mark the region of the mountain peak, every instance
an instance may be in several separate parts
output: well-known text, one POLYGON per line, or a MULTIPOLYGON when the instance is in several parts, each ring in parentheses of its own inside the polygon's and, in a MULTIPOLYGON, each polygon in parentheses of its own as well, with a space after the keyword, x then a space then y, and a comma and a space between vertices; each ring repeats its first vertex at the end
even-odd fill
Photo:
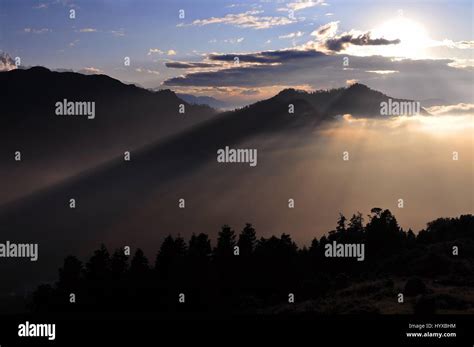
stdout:
MULTIPOLYGON (((366 85, 361 83, 355 83, 346 87, 329 89, 325 90, 323 89, 312 92, 290 88, 280 91, 273 99, 286 103, 302 102, 313 108, 315 113, 331 116, 348 113, 356 116, 371 117, 375 117, 380 115, 380 108, 381 102, 386 101, 390 97, 379 91, 372 89, 366 85)), ((402 101, 402 99, 392 98, 394 100, 402 101)), ((420 111, 425 114, 425 110, 420 111)))
POLYGON ((282 90, 275 96, 280 97, 284 97, 284 98, 297 96, 306 95, 307 93, 306 91, 292 88, 287 88, 282 90))
MULTIPOLYGON (((373 90, 364 84, 360 83, 355 83, 345 88, 335 88, 326 90, 322 89, 321 89, 314 91, 314 93, 323 92, 329 92, 337 90, 345 90, 355 92, 368 92, 373 91, 373 90)), ((282 90, 275 96, 284 97, 288 97, 308 95, 312 93, 305 90, 304 90, 292 88, 287 88, 282 90)))
POLYGON ((370 88, 364 84, 360 83, 355 83, 351 84, 348 88, 347 86, 347 89, 362 90, 370 90, 370 88))
POLYGON ((154 91, 154 92, 159 94, 163 96, 168 96, 174 98, 178 98, 178 97, 174 91, 170 89, 161 89, 154 91))
POLYGON ((43 73, 50 72, 52 71, 47 68, 42 66, 34 66, 24 70, 29 71, 33 73, 43 73))

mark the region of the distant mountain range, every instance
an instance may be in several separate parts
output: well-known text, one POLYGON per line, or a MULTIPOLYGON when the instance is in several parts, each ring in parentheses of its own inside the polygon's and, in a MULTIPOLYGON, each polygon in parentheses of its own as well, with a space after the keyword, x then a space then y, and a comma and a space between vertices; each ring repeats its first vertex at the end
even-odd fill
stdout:
MULTIPOLYGON (((359 117, 377 117, 381 116, 381 103, 386 102, 390 99, 392 103, 413 103, 413 100, 401 99, 393 98, 359 83, 356 83, 346 88, 342 88, 327 90, 321 90, 313 92, 309 92, 292 89, 285 89, 273 98, 288 104, 297 102, 300 109, 303 109, 305 113, 319 115, 325 118, 329 116, 348 114, 359 117)), ((427 111, 421 108, 420 114, 428 115, 427 111)))
POLYGON ((195 96, 190 94, 186 94, 178 93, 176 95, 183 100, 190 104, 199 105, 206 105, 211 107, 215 109, 226 110, 228 110, 234 108, 234 107, 235 106, 230 103, 216 99, 216 98, 208 96, 195 96))
MULTIPOLYGON (((19 182, 18 165, 9 160, 4 164, 6 169, 0 176, 8 188, 4 193, 1 203, 34 190, 34 182, 42 182, 46 185, 52 182, 51 178, 64 178, 100 164, 124 152, 137 149, 181 132, 216 116, 218 112, 209 106, 219 109, 228 108, 228 104, 210 97, 197 97, 186 94, 177 95, 169 90, 152 91, 124 83, 104 75, 87 75, 71 72, 55 72, 40 66, 27 69, 17 69, 0 73, 0 94, 2 98, 2 116, 0 120, 0 135, 2 139, 0 154, 2 158, 11 158, 14 152, 20 151, 30 159, 22 164, 21 171, 27 167, 32 176, 25 176, 20 188, 8 183, 19 182), (55 116, 55 104, 64 100, 78 102, 95 102, 97 116, 92 120, 79 116, 55 116), (180 105, 184 105, 185 109, 180 114, 180 105)), ((389 97, 358 83, 350 87, 310 93, 290 89, 284 90, 274 97, 218 117, 218 121, 206 125, 210 129, 217 126, 229 128, 226 133, 229 139, 274 130, 285 131, 286 127, 318 122, 339 114, 349 113, 355 116, 373 117, 380 114, 380 103, 389 97), (289 117, 288 104, 294 105, 294 115, 306 115, 308 118, 289 117)))
MULTIPOLYGON (((0 135, 2 142, 0 153, 5 170, 0 173, 0 178, 6 185, 0 204, 31 192, 39 185, 45 186, 103 163, 128 151, 134 151, 144 146, 163 141, 170 136, 187 136, 188 142, 207 134, 200 146, 208 144, 210 138, 216 139, 218 132, 225 134, 220 143, 215 141, 210 151, 225 142, 236 143, 245 138, 271 132, 284 132, 297 127, 309 130, 322 121, 332 119, 336 116, 350 113, 354 116, 371 117, 380 116, 380 103, 391 98, 362 84, 355 84, 349 87, 309 93, 292 89, 285 89, 272 98, 239 109, 218 114, 216 110, 201 103, 212 104, 217 108, 228 106, 215 99, 175 93, 169 90, 152 91, 132 85, 128 85, 104 75, 87 75, 71 72, 54 72, 42 67, 34 67, 26 70, 18 69, 0 73, 0 94, 2 98, 2 116, 0 120, 0 135), (93 120, 83 116, 59 116, 55 114, 56 104, 65 100, 77 102, 96 102, 96 116, 93 120), (28 159, 20 166, 10 159, 16 151, 20 151, 28 159), (293 108, 294 114, 289 112, 289 104, 293 108), (195 129, 189 133, 184 131, 191 128, 195 129)), ((407 101, 393 98, 394 101, 407 101)))

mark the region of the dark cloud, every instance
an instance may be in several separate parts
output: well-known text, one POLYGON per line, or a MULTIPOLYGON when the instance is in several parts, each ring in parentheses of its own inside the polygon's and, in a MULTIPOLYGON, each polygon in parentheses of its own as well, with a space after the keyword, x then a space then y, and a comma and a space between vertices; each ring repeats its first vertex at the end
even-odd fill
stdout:
POLYGON ((337 30, 337 23, 339 22, 332 22, 320 27, 316 32, 316 36, 320 36, 323 37, 327 34, 334 30, 337 30))
POLYGON ((166 80, 164 84, 168 86, 221 87, 236 87, 255 88, 271 86, 292 86, 308 85, 316 89, 338 87, 344 86, 348 80, 357 80, 395 97, 422 100, 432 98, 440 98, 453 103, 472 101, 472 79, 474 74, 473 70, 456 68, 448 65, 454 61, 448 59, 438 60, 428 59, 410 60, 412 59, 394 60, 390 57, 376 56, 367 56, 331 55, 312 50, 303 51, 299 50, 283 50, 281 51, 267 51, 245 54, 234 55, 230 54, 214 55, 208 58, 215 61, 232 61, 236 55, 241 62, 253 62, 258 64, 239 65, 216 71, 211 71, 192 73, 166 80), (379 75, 369 71, 386 70, 398 71, 398 73, 389 75, 379 75), (347 67, 342 64, 345 56, 350 59, 347 67))
POLYGON ((259 90, 257 89, 248 89, 244 90, 239 94, 244 95, 257 95, 259 94, 259 90))
POLYGON ((255 53, 243 54, 211 54, 209 57, 210 60, 219 61, 230 62, 234 62, 237 57, 240 62, 253 63, 280 63, 295 59, 302 59, 322 56, 325 54, 320 52, 312 50, 279 50, 277 51, 264 51, 255 53))
POLYGON ((346 34, 339 37, 332 38, 325 41, 325 47, 331 51, 338 52, 345 49, 349 45, 367 46, 370 45, 387 45, 398 44, 401 42, 399 39, 389 40, 382 38, 371 39, 370 33, 366 33, 358 36, 355 36, 350 34, 346 34))
MULTIPOLYGON (((164 84, 168 86, 223 86, 227 87, 232 86, 240 86, 244 87, 255 84, 251 80, 251 73, 260 74, 266 69, 268 74, 272 71, 271 66, 261 66, 238 67, 225 69, 217 71, 205 72, 200 72, 172 78, 165 81, 164 84)), ((266 83, 262 83, 261 85, 266 85, 266 83)))
POLYGON ((183 69, 200 68, 208 68, 220 66, 219 64, 210 63, 202 62, 167 62, 166 61, 165 66, 169 68, 183 69))

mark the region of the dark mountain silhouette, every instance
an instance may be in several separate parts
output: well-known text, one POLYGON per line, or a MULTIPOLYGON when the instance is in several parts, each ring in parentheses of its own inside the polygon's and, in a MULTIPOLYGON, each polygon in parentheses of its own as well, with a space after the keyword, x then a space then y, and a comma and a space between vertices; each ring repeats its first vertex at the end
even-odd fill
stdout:
MULTIPOLYGON (((154 92, 131 85, 127 85, 105 75, 86 75, 70 72, 54 72, 42 67, 34 67, 27 70, 18 69, 0 73, 0 94, 2 98, 0 128, 2 166, 8 168, 8 174, 4 174, 0 179, 7 184, 18 178, 18 165, 12 161, 14 151, 21 151, 25 159, 21 171, 31 171, 32 176, 23 183, 27 186, 34 176, 36 181, 41 181, 41 175, 49 176, 61 174, 68 175, 80 172, 86 168, 95 166, 116 156, 179 132, 214 115, 215 111, 208 107, 188 104, 179 98, 170 89, 154 92), (85 116, 59 116, 55 114, 55 104, 64 100, 73 101, 95 102, 95 119, 89 119, 85 116), (185 114, 179 114, 179 108, 181 104, 185 105, 185 114), (51 167, 55 168, 55 174, 47 169, 51 167)), ((21 187, 14 187, 17 192, 21 187)))
POLYGON ((131 85, 127 85, 105 75, 87 75, 71 72, 54 72, 42 67, 34 67, 27 70, 18 69, 0 73, 0 90, 4 99, 2 103, 2 137, 13 138, 21 135, 35 138, 41 136, 48 140, 47 144, 52 146, 58 144, 64 145, 64 141, 71 137, 75 139, 101 133, 102 143, 119 141, 125 146, 147 143, 142 139, 150 136, 147 131, 153 134, 153 140, 179 131, 208 117, 214 112, 208 107, 192 106, 184 102, 187 107, 186 112, 187 117, 179 117, 179 105, 184 103, 169 89, 154 92, 131 85), (96 118, 88 123, 84 117, 55 116, 55 103, 64 99, 71 101, 96 101, 96 118), (113 133, 122 130, 119 134, 113 133))
MULTIPOLYGON (((386 102, 390 98, 394 101, 401 102, 412 101, 412 100, 392 98, 378 91, 372 89, 360 83, 356 83, 346 88, 316 91, 311 93, 293 89, 286 89, 280 92, 275 98, 289 103, 297 100, 312 112, 326 116, 331 116, 347 114, 363 117, 375 117, 380 116, 380 106, 381 102, 386 102)), ((421 108, 421 114, 428 115, 427 111, 421 108)))
POLYGON ((178 93, 177 96, 190 104, 201 105, 206 105, 215 109, 229 109, 233 108, 233 105, 227 102, 208 96, 197 96, 190 94, 188 94, 178 93))

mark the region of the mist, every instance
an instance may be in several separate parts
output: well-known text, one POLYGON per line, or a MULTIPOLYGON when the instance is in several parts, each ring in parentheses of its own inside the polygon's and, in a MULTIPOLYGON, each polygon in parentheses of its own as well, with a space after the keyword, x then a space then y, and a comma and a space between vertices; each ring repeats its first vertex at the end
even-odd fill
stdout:
POLYGON ((299 245, 308 245, 314 237, 320 237, 334 228, 340 212, 348 218, 359 210, 366 218, 372 207, 390 208, 405 231, 411 229, 416 232, 425 227, 427 222, 440 217, 452 217, 474 212, 472 190, 473 171, 472 120, 469 116, 415 117, 400 117, 384 120, 355 119, 348 115, 327 123, 306 137, 289 133, 241 143, 238 148, 258 148, 258 166, 250 167, 246 164, 221 164, 213 162, 191 176, 177 180, 152 194, 142 204, 135 206, 113 226, 110 242, 132 242, 135 246, 146 247, 151 240, 152 248, 167 234, 188 236, 192 233, 206 232, 215 237, 223 224, 228 224, 239 232, 247 222, 252 223, 261 237, 289 232, 299 245), (185 209, 178 209, 179 198, 185 199, 185 209), (288 208, 288 199, 294 199, 295 208, 288 208), (343 160, 343 152, 348 152, 349 160, 343 160), (458 152, 458 160, 453 160, 453 152, 458 152), (399 199, 403 199, 403 208, 399 208, 399 199))

